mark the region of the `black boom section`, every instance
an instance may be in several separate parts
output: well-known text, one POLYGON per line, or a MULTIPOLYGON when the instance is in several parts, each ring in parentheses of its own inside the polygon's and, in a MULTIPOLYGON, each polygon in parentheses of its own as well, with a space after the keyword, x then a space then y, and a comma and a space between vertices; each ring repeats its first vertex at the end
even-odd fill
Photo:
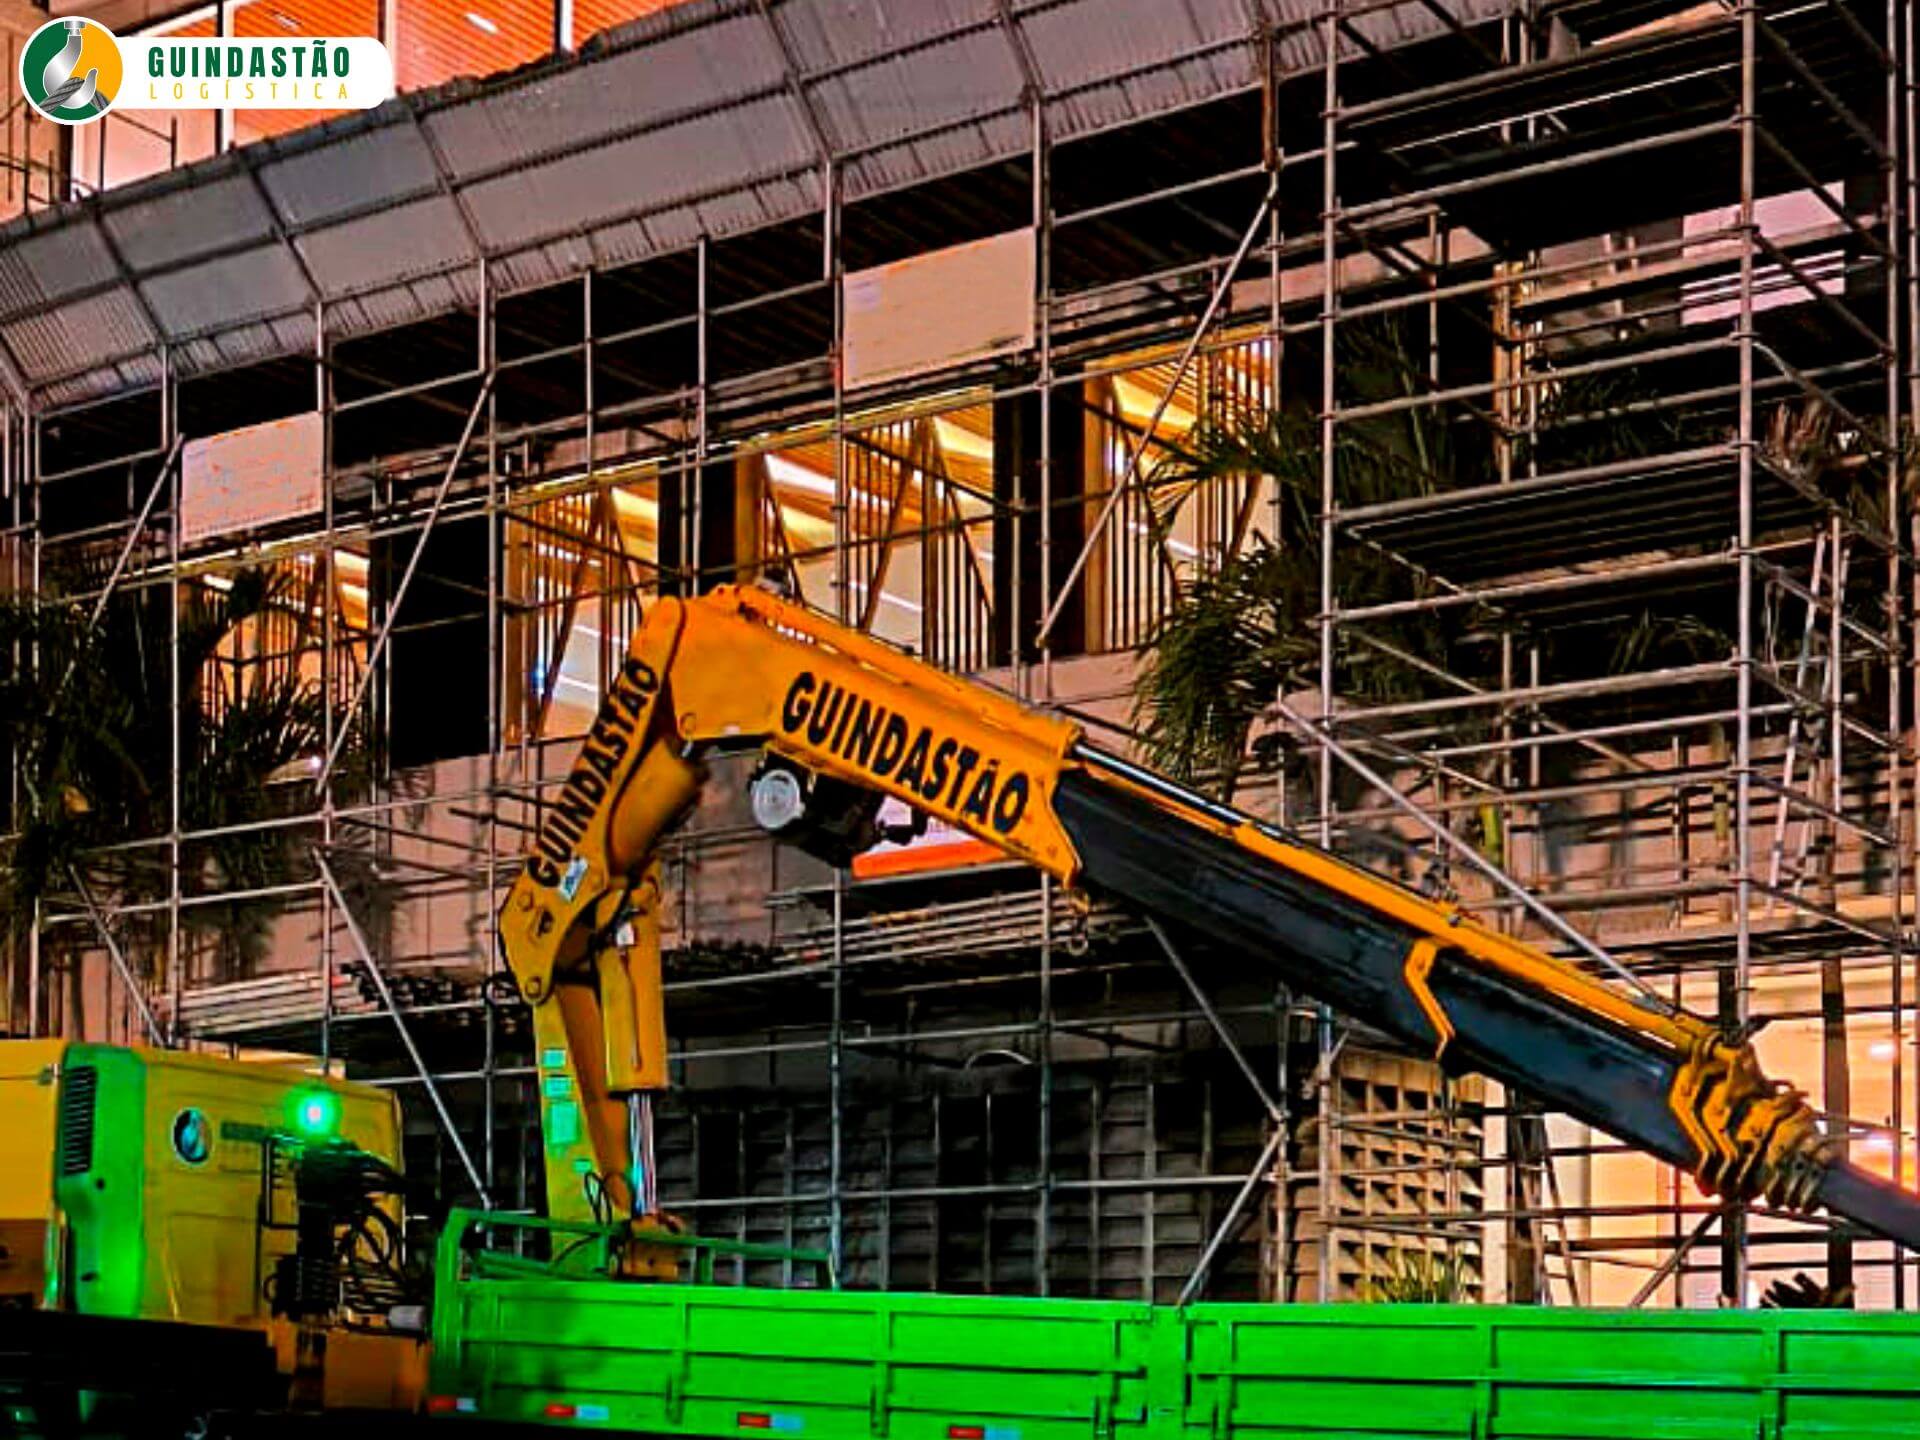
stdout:
MULTIPOLYGON (((1415 932, 1112 783, 1072 768, 1059 778, 1054 806, 1080 857, 1089 886, 1153 916, 1220 965, 1263 964, 1290 986, 1418 1049, 1434 1047, 1438 1039, 1405 979, 1404 966, 1415 932)), ((1614 1028, 1553 1003, 1442 951, 1430 975, 1430 989, 1457 1031, 1444 1057, 1450 1067, 1483 1073, 1674 1163, 1691 1166, 1695 1156, 1668 1103, 1676 1069, 1670 1058, 1614 1028)))

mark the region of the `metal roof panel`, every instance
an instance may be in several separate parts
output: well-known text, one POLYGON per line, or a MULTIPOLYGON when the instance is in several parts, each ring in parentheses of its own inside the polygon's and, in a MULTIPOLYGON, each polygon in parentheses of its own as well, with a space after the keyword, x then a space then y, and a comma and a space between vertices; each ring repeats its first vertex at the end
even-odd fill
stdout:
POLYGON ((9 245, 0 243, 0 316, 36 308, 120 278, 120 271, 93 220, 75 216, 9 245))
POLYGON ((306 233, 298 242, 319 287, 329 296, 343 295, 442 270, 450 264, 471 263, 478 258, 456 206, 450 199, 435 195, 306 233))
POLYGON ((0 327, 9 348, 30 382, 79 371, 95 359, 129 354, 155 345, 158 341, 131 292, 124 285, 59 307, 46 307, 15 318, 0 327))
POLYGON ((38 403, 48 409, 159 386, 162 376, 162 367, 157 354, 150 353, 120 359, 80 374, 51 382, 36 395, 38 403))
POLYGON ((260 165, 260 179, 289 227, 296 229, 423 193, 439 186, 438 174, 428 145, 402 110, 398 119, 260 165))
POLYGON ((701 233, 700 219, 697 207, 689 204, 669 208, 647 215, 641 223, 646 240, 648 254, 657 254, 687 246, 697 241, 701 233))
POLYGON ((599 63, 578 65, 539 75, 525 83, 472 101, 432 110, 423 121, 456 181, 516 164, 532 164, 634 129, 670 123, 674 116, 717 107, 783 85, 785 71, 771 36, 757 17, 740 16, 615 53, 599 63))
MULTIPOLYGON (((135 347, 190 343, 193 364, 258 355, 262 346, 311 344, 297 317, 311 302, 295 258, 276 231, 242 165, 253 167, 278 219, 328 295, 330 324, 356 334, 474 304, 475 248, 447 191, 456 181, 504 289, 543 284, 587 266, 627 263, 709 234, 734 233, 813 211, 820 203, 819 155, 806 119, 788 94, 783 41, 838 156, 848 196, 870 195, 1025 152, 1031 143, 1020 54, 1004 25, 1002 0, 695 0, 606 33, 582 51, 484 82, 461 81, 111 192, 61 216, 33 215, 0 228, 0 313, 31 377, 46 380, 95 365, 107 390, 146 375, 124 359, 135 347), (99 214, 141 275, 169 336, 152 335, 93 217, 99 214)), ((1318 0, 1005 0, 1044 81, 1055 136, 1082 134, 1183 107, 1257 82, 1250 37, 1259 13, 1282 21, 1281 64, 1303 70, 1320 59, 1318 0)), ((1370 45, 1391 46, 1437 33, 1446 22, 1423 3, 1371 11, 1356 23, 1370 45)), ((1471 21, 1507 13, 1514 0, 1434 0, 1471 21)), ((94 383, 61 380, 61 393, 78 394, 94 383)))
POLYGON ((809 87, 833 132, 850 149, 866 148, 992 113, 1020 102, 1025 85, 1007 36, 996 27, 971 31, 942 42, 869 64, 809 87))
POLYGON ((1253 82, 1252 65, 1243 48, 1233 47, 1086 86, 1048 103, 1049 122, 1053 135, 1062 139, 1101 131, 1248 88, 1253 82))
POLYGON ((475 306, 478 292, 476 266, 464 268, 364 293, 329 306, 328 330, 331 337, 377 332, 475 306))
POLYGON ((589 238, 596 266, 605 269, 617 268, 656 252, 656 247, 649 237, 645 224, 636 219, 618 221, 595 229, 589 238))
POLYGON ((1014 155, 1025 155, 1031 150, 1031 124, 1023 108, 1015 108, 896 145, 877 148, 846 164, 842 191, 849 200, 882 193, 1014 155))
POLYGON ((310 309, 296 313, 241 325, 187 341, 171 353, 176 369, 182 374, 204 374, 248 365, 279 355, 314 351, 314 320, 310 309))
POLYGON ((249 179, 239 174, 206 183, 180 187, 103 211, 104 224, 128 266, 138 273, 269 237, 273 232, 273 218, 249 179))
POLYGON ((546 164, 513 171, 469 188, 465 194, 484 244, 499 251, 596 226, 629 213, 653 208, 645 202, 683 202, 814 162, 811 140, 797 129, 784 95, 718 111, 546 164))
POLYGON ((276 242, 142 280, 142 290, 158 321, 174 340, 216 332, 224 327, 312 304, 314 299, 292 254, 276 242))
POLYGON ((840 67, 924 43, 963 28, 993 22, 997 10, 992 0, 923 0, 917 4, 877 4, 872 0, 785 0, 771 9, 801 69, 808 74, 840 67))
POLYGON ((491 268, 489 278, 496 294, 512 294, 540 288, 592 268, 594 261, 593 248, 585 237, 567 236, 543 245, 526 249, 504 257, 491 268))
MULTIPOLYGON (((1019 11, 1017 21, 1031 48, 1049 94, 1055 94, 1149 66, 1169 63, 1215 43, 1240 38, 1253 39, 1253 26, 1242 0, 1073 0, 1019 11)), ((1254 76, 1251 45, 1243 61, 1249 80, 1254 76)))

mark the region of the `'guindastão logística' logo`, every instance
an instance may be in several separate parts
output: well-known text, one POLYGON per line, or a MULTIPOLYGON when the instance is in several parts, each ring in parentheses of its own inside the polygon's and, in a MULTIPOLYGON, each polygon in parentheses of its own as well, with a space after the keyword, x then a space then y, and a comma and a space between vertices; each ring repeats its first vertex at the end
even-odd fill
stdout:
POLYGON ((34 32, 20 54, 21 90, 37 112, 58 124, 79 125, 99 118, 110 109, 369 109, 394 94, 392 61, 382 41, 363 36, 273 38, 142 36, 122 39, 91 18, 72 17, 50 21, 34 32))
POLYGON ((118 40, 106 27, 88 19, 73 17, 48 22, 35 31, 20 54, 20 79, 22 91, 35 110, 48 119, 65 126, 86 123, 106 113, 123 86, 124 66, 118 40))

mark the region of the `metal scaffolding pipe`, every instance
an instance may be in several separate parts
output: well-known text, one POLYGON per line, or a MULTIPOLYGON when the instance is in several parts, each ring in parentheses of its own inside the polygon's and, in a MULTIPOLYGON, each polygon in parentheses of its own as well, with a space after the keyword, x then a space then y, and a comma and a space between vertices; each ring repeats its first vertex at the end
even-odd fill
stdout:
POLYGON ((401 608, 482 414, 486 411, 496 376, 490 368, 484 376, 459 441, 449 459, 403 574, 387 604, 387 615, 369 647, 359 679, 345 711, 345 723, 341 725, 328 749, 314 783, 314 794, 324 794, 328 789, 331 774, 361 704, 376 674, 401 608))
POLYGON ((491 1195, 444 1100, 439 1087, 415 1040, 381 966, 375 958, 331 869, 323 852, 316 847, 311 853, 358 954, 412 1062, 444 1131, 452 1145, 484 1209, 493 1209, 491 1195))
POLYGON ((151 1044, 164 1048, 168 1042, 143 991, 100 909, 96 904, 89 888, 76 867, 70 867, 69 872, 78 894, 108 952, 112 964, 129 998, 140 1017, 151 1044))
MULTIPOLYGON (((1181 353, 1167 387, 1158 400, 1141 437, 1129 448, 1127 462, 1096 518, 1055 599, 1044 616, 1035 639, 1044 645, 1119 505, 1136 480, 1142 459, 1198 350, 1231 291, 1233 281, 1257 239, 1278 193, 1278 172, 1270 176, 1266 190, 1231 260, 1222 270, 1207 305, 1181 353)), ((1016 636, 1015 654, 1023 649, 1016 636)))
POLYGON ((1363 780, 1384 795, 1437 840, 1522 905, 1541 922, 1638 992, 1650 1007, 1661 1013, 1673 1013, 1676 1008, 1603 948, 1563 919, 1557 912, 1445 826, 1439 823, 1322 727, 1301 717, 1280 699, 1277 710, 1300 733, 1319 742, 1363 780))

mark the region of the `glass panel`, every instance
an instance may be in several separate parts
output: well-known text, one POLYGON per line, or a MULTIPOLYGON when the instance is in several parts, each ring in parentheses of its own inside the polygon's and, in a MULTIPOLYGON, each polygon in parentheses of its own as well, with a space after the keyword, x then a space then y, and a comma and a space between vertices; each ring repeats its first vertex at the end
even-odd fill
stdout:
MULTIPOLYGON (((328 587, 324 557, 315 553, 301 554, 257 568, 269 597, 258 613, 225 631, 205 664, 197 693, 206 721, 217 728, 235 699, 259 693, 263 687, 287 684, 318 688, 323 674, 322 650, 329 623, 325 611, 331 598, 334 652, 332 705, 342 711, 350 700, 365 660, 368 638, 367 558, 355 550, 334 551, 335 581, 328 587)), ((230 574, 208 574, 186 592, 187 603, 216 609, 236 582, 230 574)))
POLYGON ((1260 416, 1269 404, 1271 359, 1267 341, 1254 340, 1213 349, 1195 358, 1163 409, 1160 404, 1175 373, 1172 361, 1152 363, 1089 381, 1089 470, 1084 497, 1055 502, 1056 507, 1079 506, 1084 512, 1076 525, 1058 522, 1067 534, 1095 525, 1113 489, 1133 475, 1090 556, 1083 575, 1089 650, 1122 650, 1141 645, 1196 575, 1212 571, 1272 528, 1272 488, 1255 475, 1219 474, 1195 480, 1171 461, 1201 423, 1232 428, 1260 416), (1157 411, 1158 423, 1136 465, 1128 465, 1157 411))
POLYGON ((655 564, 658 548, 657 482, 648 477, 606 491, 544 499, 509 513, 505 529, 506 618, 504 624, 507 732, 510 739, 541 739, 582 734, 591 725, 607 675, 614 671, 641 614, 641 598, 657 591, 655 564))
MULTIPOLYGON (((988 664, 992 593, 992 407, 981 405, 937 416, 890 422, 850 435, 845 445, 846 613, 850 622, 947 668, 972 671, 988 664)), ((786 575, 804 602, 831 615, 840 603, 832 545, 835 531, 835 446, 825 438, 759 458, 764 487, 759 566, 786 575)))

